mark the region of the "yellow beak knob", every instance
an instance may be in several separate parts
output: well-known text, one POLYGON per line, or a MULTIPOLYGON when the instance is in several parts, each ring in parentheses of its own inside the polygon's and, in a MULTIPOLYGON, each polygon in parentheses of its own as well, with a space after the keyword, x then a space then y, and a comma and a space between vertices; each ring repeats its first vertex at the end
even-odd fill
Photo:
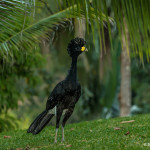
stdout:
POLYGON ((85 47, 83 47, 85 46, 81 47, 81 51, 85 51, 85 47))

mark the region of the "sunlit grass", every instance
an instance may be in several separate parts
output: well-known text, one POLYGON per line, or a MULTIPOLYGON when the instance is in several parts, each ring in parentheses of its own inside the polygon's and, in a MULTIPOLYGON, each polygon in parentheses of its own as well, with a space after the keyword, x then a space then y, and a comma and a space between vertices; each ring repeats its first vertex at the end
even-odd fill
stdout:
POLYGON ((41 133, 37 135, 27 134, 25 130, 14 131, 8 132, 4 132, 0 134, 0 149, 4 150, 7 149, 15 149, 20 148, 24 149, 29 147, 31 149, 44 149, 42 150, 49 149, 76 149, 74 150, 81 149, 89 150, 110 149, 108 150, 115 149, 113 150, 122 149, 129 149, 129 150, 133 149, 137 150, 138 149, 150 149, 150 146, 144 146, 144 143, 150 143, 150 125, 149 121, 150 119, 150 115, 140 115, 136 116, 130 117, 111 119, 107 120, 103 119, 92 121, 66 125, 65 132, 65 142, 61 144, 61 127, 59 130, 58 136, 58 140, 57 144, 54 144, 55 127, 46 127, 41 133), (135 120, 134 122, 122 124, 120 122, 127 120, 135 120), (4 136, 11 136, 8 138, 4 138, 4 136))

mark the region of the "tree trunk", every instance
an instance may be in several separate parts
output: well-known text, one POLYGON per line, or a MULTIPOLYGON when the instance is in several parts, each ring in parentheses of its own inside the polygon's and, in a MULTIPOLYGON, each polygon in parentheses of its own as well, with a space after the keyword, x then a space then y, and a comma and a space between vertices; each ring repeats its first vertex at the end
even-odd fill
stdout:
POLYGON ((111 56, 110 47, 110 43, 109 38, 108 29, 104 28, 104 30, 105 44, 102 40, 102 49, 100 50, 99 63, 99 82, 102 83, 103 83, 105 77, 107 73, 112 67, 111 56), (104 43, 105 45, 106 50, 105 48, 106 51, 104 51, 104 43))
MULTIPOLYGON (((85 39, 86 25, 85 19, 75 19, 74 21, 75 33, 75 37, 79 37, 85 39)), ((86 72, 89 72, 90 70, 88 61, 86 55, 81 55, 80 58, 81 56, 85 67, 86 72)))
MULTIPOLYGON (((128 116, 130 114, 131 100, 131 74, 130 61, 130 57, 128 53, 128 45, 126 43, 125 36, 122 32, 122 46, 123 48, 121 54, 121 83, 120 100, 120 116, 128 116)), ((128 29, 127 25, 125 21, 125 18, 123 18, 124 20, 125 28, 125 32, 127 40, 128 44, 129 42, 129 36, 128 29)))
POLYGON ((75 32, 75 37, 85 38, 85 34, 86 28, 85 19, 76 19, 74 20, 75 32))

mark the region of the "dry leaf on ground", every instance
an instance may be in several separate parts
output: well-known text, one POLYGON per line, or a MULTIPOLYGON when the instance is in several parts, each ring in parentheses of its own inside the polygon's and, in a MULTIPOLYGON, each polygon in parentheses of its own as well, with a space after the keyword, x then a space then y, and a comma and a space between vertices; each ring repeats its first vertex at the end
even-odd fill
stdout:
POLYGON ((124 134, 127 135, 131 133, 128 131, 124 134))
POLYGON ((120 130, 122 128, 116 127, 115 126, 114 130, 120 130))
POLYGON ((73 145, 70 144, 65 147, 71 147, 73 145))
POLYGON ((71 131, 75 130, 75 128, 71 128, 71 131))
POLYGON ((28 146, 24 149, 26 150, 30 150, 30 147, 28 146))
POLYGON ((127 123, 131 123, 135 121, 136 120, 132 120, 128 121, 124 121, 120 122, 122 124, 127 123))
POLYGON ((4 138, 11 138, 11 136, 4 136, 4 138))

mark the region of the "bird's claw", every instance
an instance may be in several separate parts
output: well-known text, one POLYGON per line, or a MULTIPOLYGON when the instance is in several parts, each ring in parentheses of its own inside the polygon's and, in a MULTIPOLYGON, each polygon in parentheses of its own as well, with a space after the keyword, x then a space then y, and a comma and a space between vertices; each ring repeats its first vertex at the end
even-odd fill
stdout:
POLYGON ((57 141, 57 140, 55 140, 54 142, 56 145, 57 141))

